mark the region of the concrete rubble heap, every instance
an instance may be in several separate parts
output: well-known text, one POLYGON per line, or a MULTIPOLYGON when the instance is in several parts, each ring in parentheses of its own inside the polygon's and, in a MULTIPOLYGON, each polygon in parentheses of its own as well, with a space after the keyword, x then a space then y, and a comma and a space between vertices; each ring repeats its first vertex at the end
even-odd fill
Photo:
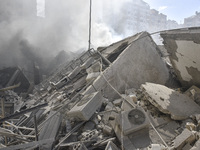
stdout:
MULTIPOLYGON (((34 87, 33 93, 24 98, 20 97, 9 88, 5 90, 5 88, 0 89, 1 95, 1 110, 2 116, 0 120, 1 124, 0 131, 0 149, 5 150, 25 150, 29 149, 54 150, 64 149, 75 150, 88 150, 92 149, 113 150, 174 150, 200 150, 200 144, 199 140, 200 132, 200 94, 199 83, 192 85, 197 78, 196 77, 187 84, 186 80, 179 80, 181 72, 176 76, 177 71, 173 71, 172 65, 169 65, 169 59, 164 58, 159 48, 147 32, 142 32, 104 48, 92 49, 85 52, 65 66, 57 69, 55 73, 38 85, 34 87), (7 105, 8 102, 12 102, 14 106, 7 105), (191 85, 190 88, 184 85, 191 85)), ((165 33, 167 37, 173 39, 173 36, 169 36, 165 33)), ((169 53, 175 49, 170 49, 169 53)), ((187 29, 192 31, 195 29, 187 29)), ((169 50, 169 46, 165 49, 169 50)), ((195 40, 197 36, 195 33, 195 40)))

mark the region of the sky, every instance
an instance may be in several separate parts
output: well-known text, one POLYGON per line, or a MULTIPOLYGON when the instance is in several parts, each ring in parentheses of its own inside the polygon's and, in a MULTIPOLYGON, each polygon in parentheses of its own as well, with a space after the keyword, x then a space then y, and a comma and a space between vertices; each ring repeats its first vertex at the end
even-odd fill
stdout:
POLYGON ((184 23, 184 18, 191 17, 189 16, 195 15, 195 12, 198 11, 199 13, 200 9, 200 0, 143 0, 149 4, 151 9, 155 9, 164 14, 167 15, 167 19, 174 20, 178 22, 180 25, 180 23, 184 23))
MULTIPOLYGON (((159 12, 164 14, 167 15, 167 19, 174 20, 178 22, 180 24, 184 23, 184 18, 191 17, 189 16, 195 15, 195 12, 198 11, 200 12, 200 0, 143 0, 149 4, 151 9, 155 9, 159 11, 159 12)), ((38 13, 40 16, 44 16, 44 12, 42 11, 42 7, 44 7, 44 0, 37 0, 38 4, 38 13)))

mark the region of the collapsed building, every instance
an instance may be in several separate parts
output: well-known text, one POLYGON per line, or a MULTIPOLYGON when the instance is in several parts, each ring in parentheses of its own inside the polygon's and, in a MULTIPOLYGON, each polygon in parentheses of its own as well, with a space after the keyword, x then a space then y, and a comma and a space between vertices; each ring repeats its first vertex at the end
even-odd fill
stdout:
MULTIPOLYGON (((91 49, 83 53, 77 58, 59 68, 49 77, 34 88, 33 94, 31 94, 25 99, 18 98, 14 104, 18 106, 9 115, 5 115, 0 119, 1 125, 0 132, 1 150, 8 150, 28 149, 55 150, 61 149, 81 150, 94 149, 117 150, 121 149, 128 150, 140 149, 143 150, 166 150, 170 149, 187 150, 196 150, 200 149, 199 135, 200 111, 199 66, 198 64, 199 46, 199 34, 200 28, 189 28, 186 30, 177 30, 162 32, 163 42, 169 56, 164 55, 158 46, 147 32, 142 32, 118 42, 114 43, 107 47, 98 48, 97 50, 91 49)), ((2 102, 9 101, 11 96, 2 95, 2 102)), ((0 110, 5 110, 2 106, 0 110)))

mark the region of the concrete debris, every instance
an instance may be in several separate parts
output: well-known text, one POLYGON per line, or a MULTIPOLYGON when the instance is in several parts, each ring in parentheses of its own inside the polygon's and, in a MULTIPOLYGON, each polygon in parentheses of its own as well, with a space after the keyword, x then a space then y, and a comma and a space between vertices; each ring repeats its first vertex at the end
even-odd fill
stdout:
POLYGON ((184 129, 184 130, 180 135, 176 137, 173 141, 174 148, 178 150, 182 150, 185 145, 189 143, 190 144, 191 144, 195 141, 196 137, 194 132, 193 134, 193 132, 188 130, 189 129, 184 129))
POLYGON ((200 149, 200 144, 199 140, 200 134, 200 103, 199 94, 200 92, 198 84, 191 85, 195 80, 187 84, 192 86, 187 91, 186 88, 170 82, 178 80, 171 73, 174 64, 169 67, 162 57, 170 55, 160 55, 159 48, 147 32, 142 32, 106 47, 97 50, 91 49, 83 53, 77 58, 59 68, 52 68, 56 71, 39 84, 35 85, 32 94, 29 90, 24 93, 27 96, 13 92, 17 86, 15 80, 17 72, 4 81, 10 82, 2 84, 0 91, 0 99, 1 97, 0 110, 1 115, 0 122, 0 149, 5 150, 31 149, 54 150, 62 150, 66 149, 73 150, 85 150, 94 149, 117 150, 121 149, 126 150, 195 150, 200 149))
POLYGON ((187 95, 198 104, 200 105, 200 89, 198 87, 194 86, 190 87, 186 92, 183 93, 187 95))
POLYGON ((152 104, 156 107, 162 112, 166 114, 170 114, 172 119, 177 120, 182 120, 186 119, 192 115, 195 114, 199 114, 200 112, 200 107, 193 101, 188 97, 185 95, 178 92, 163 85, 156 84, 152 83, 146 83, 141 86, 144 94, 151 104, 152 104))
POLYGON ((200 52, 199 54, 200 44, 200 28, 198 27, 199 28, 193 27, 195 28, 188 28, 184 30, 179 29, 170 31, 161 32, 160 36, 164 39, 163 43, 165 47, 170 55, 169 56, 173 66, 175 72, 178 78, 182 85, 188 88, 193 85, 200 86, 200 80, 199 76, 200 70, 199 60, 200 52))

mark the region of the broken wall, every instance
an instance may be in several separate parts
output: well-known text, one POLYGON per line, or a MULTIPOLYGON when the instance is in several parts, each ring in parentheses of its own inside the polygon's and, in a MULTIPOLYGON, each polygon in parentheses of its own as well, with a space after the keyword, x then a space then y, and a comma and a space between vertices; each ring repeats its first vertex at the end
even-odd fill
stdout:
POLYGON ((181 29, 163 32, 161 32, 161 36, 164 40, 163 43, 165 47, 170 55, 171 56, 169 56, 175 72, 178 78, 182 85, 188 88, 193 85, 200 87, 200 75, 199 77, 200 71, 200 60, 199 62, 200 54, 200 28, 189 28, 187 29, 181 30, 181 29))
POLYGON ((136 88, 136 89, 140 87, 140 85, 146 82, 151 82, 156 83, 165 84, 169 78, 169 73, 167 68, 165 64, 157 51, 158 47, 147 32, 143 32, 135 36, 135 40, 121 53, 118 57, 103 73, 104 74, 100 76, 94 81, 93 85, 95 86, 89 88, 91 89, 85 93, 89 92, 94 91, 94 87, 97 90, 102 90, 107 97, 109 97, 113 98, 114 95, 117 96, 116 92, 113 91, 104 78, 105 77, 111 84, 111 85, 121 93, 122 93, 127 89, 132 88, 136 88))

